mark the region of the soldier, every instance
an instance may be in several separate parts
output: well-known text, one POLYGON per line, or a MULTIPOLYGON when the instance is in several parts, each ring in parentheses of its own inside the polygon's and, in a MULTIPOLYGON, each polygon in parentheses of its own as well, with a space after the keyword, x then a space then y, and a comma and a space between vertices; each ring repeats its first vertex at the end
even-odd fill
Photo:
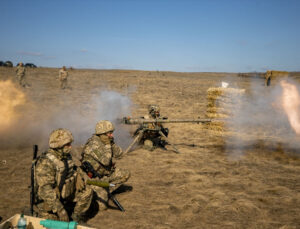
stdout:
POLYGON ((26 84, 25 77, 26 69, 23 64, 24 63, 20 62, 17 67, 16 70, 16 74, 18 81, 20 85, 20 86, 25 87, 30 87, 26 84))
MULTIPOLYGON (((81 161, 83 166, 87 165, 85 168, 89 167, 91 169, 85 169, 85 171, 90 178, 112 183, 116 185, 111 191, 115 190, 128 180, 130 176, 130 172, 128 170, 117 168, 115 164, 115 159, 120 159, 123 153, 121 148, 114 142, 114 135, 113 137, 114 125, 110 121, 102 120, 97 123, 95 129, 95 134, 88 140, 83 149, 81 161)), ((101 187, 92 186, 93 190, 97 193, 98 198, 98 202, 100 210, 103 210, 107 208, 108 196, 107 190, 101 187)))
POLYGON ((63 66, 62 69, 59 70, 59 76, 60 84, 60 88, 63 89, 67 88, 67 81, 68 75, 68 71, 67 71, 65 66, 63 66))
POLYGON ((272 75, 272 71, 268 70, 265 75, 265 86, 270 86, 271 84, 272 75))
MULTIPOLYGON (((166 138, 167 137, 169 132, 168 128, 164 128, 162 124, 160 123, 150 123, 148 124, 143 124, 135 131, 134 135, 136 136, 141 132, 139 131, 143 131, 140 141, 144 146, 144 148, 151 151, 158 147, 164 148, 165 150, 165 146, 169 143, 167 143, 166 138)), ((150 114, 143 117, 145 119, 168 119, 165 117, 161 118, 160 115, 160 107, 157 105, 149 105, 148 109, 149 113, 150 114)))
POLYGON ((57 129, 52 132, 49 139, 49 143, 50 149, 40 157, 37 161, 35 172, 36 186, 37 190, 36 207, 38 216, 44 218, 65 221, 69 221, 70 219, 69 215, 71 214, 71 219, 78 222, 79 221, 84 220, 83 215, 90 207, 93 195, 93 191, 90 187, 86 186, 82 175, 80 169, 75 166, 70 153, 72 147, 71 146, 73 139, 71 132, 65 129, 57 129))

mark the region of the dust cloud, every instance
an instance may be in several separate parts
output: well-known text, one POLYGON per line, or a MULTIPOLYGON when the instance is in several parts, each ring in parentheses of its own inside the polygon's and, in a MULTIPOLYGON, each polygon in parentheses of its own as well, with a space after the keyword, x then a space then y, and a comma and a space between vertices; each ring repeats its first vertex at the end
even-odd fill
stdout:
MULTIPOLYGON (((275 145, 279 143, 291 148, 296 149, 300 147, 298 136, 290 124, 289 119, 291 115, 299 117, 299 102, 295 102, 298 110, 293 110, 284 106, 283 101, 289 100, 286 97, 290 98, 286 89, 283 88, 282 83, 277 84, 276 86, 268 87, 262 86, 261 83, 255 83, 258 81, 252 81, 251 88, 251 93, 243 97, 241 105, 234 110, 233 113, 232 119, 228 120, 226 124, 230 132, 235 133, 234 135, 227 138, 227 145, 233 146, 241 152, 244 147, 252 147, 263 142, 275 143, 275 145)), ((299 92, 299 85, 289 79, 289 84, 297 91, 299 92)))
POLYGON ((86 102, 77 104, 66 96, 57 95, 57 104, 50 106, 41 106, 28 99, 21 90, 15 87, 12 83, 0 82, 0 93, 1 97, 0 104, 1 108, 0 113, 0 120, 1 124, 0 133, 0 143, 2 148, 19 147, 29 146, 34 144, 38 144, 40 149, 44 150, 48 148, 48 143, 49 135, 54 129, 61 128, 66 128, 70 130, 74 137, 74 144, 79 145, 84 144, 87 140, 94 132, 96 123, 101 120, 109 120, 113 122, 116 128, 115 133, 116 142, 124 147, 128 145, 131 139, 129 132, 123 125, 121 125, 119 119, 123 116, 130 115, 132 104, 131 100, 126 96, 114 91, 100 90, 94 91, 91 97, 86 96, 86 102))
POLYGON ((283 91, 281 100, 282 100, 281 104, 289 120, 289 122, 291 126, 298 135, 300 134, 300 100, 299 91, 295 85, 284 80, 280 82, 280 86, 282 87, 283 91))
POLYGON ((25 104, 25 95, 22 91, 18 90, 10 80, 6 80, 8 81, 4 81, 0 82, 0 131, 6 130, 17 119, 20 114, 16 111, 16 108, 21 105, 25 104))

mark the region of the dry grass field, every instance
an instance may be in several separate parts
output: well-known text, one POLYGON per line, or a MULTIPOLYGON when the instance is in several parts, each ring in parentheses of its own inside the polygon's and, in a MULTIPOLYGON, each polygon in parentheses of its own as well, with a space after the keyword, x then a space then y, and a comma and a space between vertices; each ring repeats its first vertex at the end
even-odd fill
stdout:
MULTIPOLYGON (((92 135, 96 122, 102 119, 112 120, 116 125, 116 142, 125 149, 131 142, 130 133, 134 132, 135 126, 125 126, 118 123, 118 119, 128 115, 138 117, 147 114, 147 105, 152 103, 160 105, 162 115, 171 118, 205 118, 207 89, 220 86, 222 81, 228 82, 231 87, 246 89, 245 103, 253 104, 235 112, 239 115, 230 120, 229 124, 240 123, 242 127, 232 129, 233 134, 229 135, 208 129, 202 124, 170 124, 164 125, 170 129, 169 140, 175 144, 181 154, 174 153, 168 145, 168 150, 157 149, 151 152, 137 147, 119 160, 117 166, 131 170, 131 177, 127 184, 132 190, 115 195, 126 210, 124 213, 113 208, 100 212, 88 221, 88 224, 97 228, 157 228, 161 229, 176 228, 278 228, 285 229, 300 228, 300 178, 299 137, 294 135, 286 120, 280 121, 281 113, 277 116, 268 109, 276 95, 276 87, 264 88, 264 78, 258 76, 223 73, 185 73, 149 71, 99 70, 69 70, 69 89, 63 90, 59 89, 58 69, 39 68, 27 70, 27 80, 31 87, 24 89, 18 88, 25 96, 25 102, 15 107, 11 123, 0 128, 0 216, 4 219, 21 212, 24 206, 29 206, 30 171, 32 156, 32 144, 39 144, 40 152, 46 149, 49 134, 54 128, 63 127, 70 129, 74 135, 75 139, 72 155, 78 160, 82 145, 92 135)), ((10 80, 16 85, 15 68, 0 68, 0 81, 10 80)), ((292 73, 294 82, 300 82, 297 73, 292 73)), ((5 98, 6 92, 1 91, 1 97, 5 98)), ((12 102, 13 94, 6 98, 12 102)))

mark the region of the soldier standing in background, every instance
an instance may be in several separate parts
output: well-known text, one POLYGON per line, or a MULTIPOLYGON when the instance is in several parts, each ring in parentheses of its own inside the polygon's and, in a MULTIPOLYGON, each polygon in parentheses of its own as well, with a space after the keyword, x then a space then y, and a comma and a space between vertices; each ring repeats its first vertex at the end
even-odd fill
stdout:
POLYGON ((49 140, 50 149, 40 157, 37 161, 35 172, 36 186, 37 191, 36 196, 37 197, 35 202, 38 216, 42 218, 65 221, 69 221, 71 215, 71 219, 78 222, 82 220, 85 212, 89 209, 93 195, 92 189, 85 185, 81 169, 76 167, 72 159, 70 152, 72 147, 71 146, 73 139, 71 132, 65 129, 57 129, 51 133, 49 140))
POLYGON ((272 71, 268 70, 265 75, 265 86, 270 86, 271 84, 272 75, 272 71))
MULTIPOLYGON (((95 133, 87 142, 84 147, 81 160, 83 166, 89 178, 103 181, 115 184, 116 186, 110 191, 114 191, 118 188, 129 179, 130 175, 129 171, 124 169, 116 168, 115 163, 115 159, 120 159, 123 153, 121 148, 114 142, 114 135, 113 137, 114 125, 109 121, 103 120, 96 123, 95 133)), ((97 193, 98 198, 98 202, 100 210, 103 210, 107 208, 108 194, 106 190, 102 187, 92 186, 93 190, 97 193)))
POLYGON ((17 67, 16 69, 16 73, 17 79, 21 87, 29 87, 26 83, 25 78, 26 68, 24 66, 22 62, 20 62, 17 67))
POLYGON ((61 89, 65 89, 67 86, 68 71, 67 71, 65 66, 63 66, 62 69, 59 70, 59 75, 60 87, 61 89))

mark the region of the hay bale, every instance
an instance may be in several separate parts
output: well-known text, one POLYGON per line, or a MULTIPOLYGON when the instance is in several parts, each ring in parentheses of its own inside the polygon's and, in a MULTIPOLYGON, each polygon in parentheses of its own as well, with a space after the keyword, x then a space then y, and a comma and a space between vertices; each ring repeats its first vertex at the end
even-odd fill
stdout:
MULTIPOLYGON (((242 98, 245 93, 245 89, 227 88, 217 87, 219 88, 209 88, 207 91, 207 104, 206 117, 212 119, 224 119, 229 118, 233 116, 233 111, 239 108, 242 102, 242 98)), ((214 121, 206 125, 206 129, 207 128, 211 130, 223 132, 226 131, 225 121, 219 121, 214 121)))

